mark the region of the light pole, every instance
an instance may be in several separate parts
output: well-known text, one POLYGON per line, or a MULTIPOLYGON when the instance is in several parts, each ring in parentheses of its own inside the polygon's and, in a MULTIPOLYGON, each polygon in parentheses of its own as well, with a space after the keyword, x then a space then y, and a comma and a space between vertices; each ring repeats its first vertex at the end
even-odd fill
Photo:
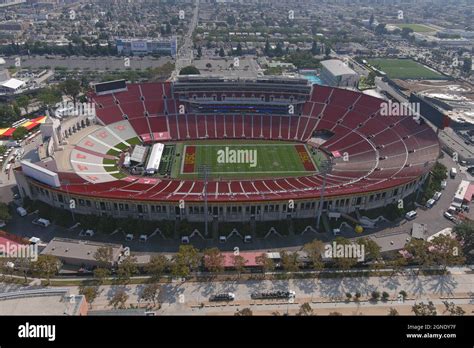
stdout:
POLYGON ((320 198, 319 207, 317 217, 317 223, 316 228, 319 230, 320 219, 321 217, 323 206, 323 202, 326 184, 327 174, 331 172, 332 166, 332 161, 329 159, 322 162, 321 161, 320 170, 323 175, 323 183, 320 198))
POLYGON ((76 222, 75 218, 74 209, 76 208, 72 208, 71 205, 71 198, 69 192, 68 186, 70 183, 70 181, 68 180, 63 180, 63 182, 62 183, 66 185, 66 191, 68 196, 69 204, 69 209, 71 212, 72 218, 74 223, 76 222))
POLYGON ((198 173, 198 178, 203 180, 204 182, 204 203, 205 207, 204 207, 205 229, 205 235, 207 238, 208 234, 208 214, 209 216, 208 208, 208 204, 207 187, 209 175, 211 172, 211 166, 207 164, 201 164, 203 165, 199 165, 197 169, 198 173))

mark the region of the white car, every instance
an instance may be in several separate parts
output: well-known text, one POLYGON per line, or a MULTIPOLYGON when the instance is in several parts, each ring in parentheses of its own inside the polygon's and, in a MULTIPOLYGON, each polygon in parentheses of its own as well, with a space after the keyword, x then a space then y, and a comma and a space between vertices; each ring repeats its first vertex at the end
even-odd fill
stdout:
POLYGON ((220 236, 219 238, 219 242, 221 243, 225 243, 227 240, 228 239, 224 236, 220 236))
POLYGON ((333 229, 333 235, 336 236, 340 235, 341 233, 340 229, 333 229))
POLYGON ((5 221, 1 220, 0 221, 0 228, 2 228, 6 226, 6 225, 5 221))
POLYGON ((244 243, 251 243, 252 241, 252 236, 250 235, 245 235, 244 238, 244 243))
POLYGON ((433 206, 435 203, 436 202, 435 199, 429 199, 426 203, 426 207, 429 208, 433 207, 433 206))
POLYGON ((417 212, 413 210, 411 211, 410 211, 405 214, 405 218, 408 220, 412 220, 413 219, 417 216, 417 212))
POLYGON ((444 189, 446 188, 447 184, 447 180, 443 180, 441 183, 441 188, 444 189))
POLYGON ((128 241, 132 241, 134 239, 134 235, 132 234, 127 234, 125 238, 127 242, 128 241))
POLYGON ((146 242, 148 238, 148 236, 144 234, 142 234, 141 236, 140 234, 139 241, 142 242, 146 242))
POLYGON ((38 225, 42 227, 47 227, 52 223, 49 220, 41 218, 37 218, 32 221, 33 224, 38 225))
POLYGON ((435 193, 433 197, 434 200, 438 201, 440 198, 442 194, 442 193, 438 191, 436 192, 435 193))
POLYGON ((187 236, 182 236, 181 239, 181 243, 184 244, 189 244, 190 242, 189 237, 187 236))
POLYGON ((18 214, 22 217, 26 216, 27 214, 26 208, 25 210, 23 207, 18 207, 16 210, 18 214))

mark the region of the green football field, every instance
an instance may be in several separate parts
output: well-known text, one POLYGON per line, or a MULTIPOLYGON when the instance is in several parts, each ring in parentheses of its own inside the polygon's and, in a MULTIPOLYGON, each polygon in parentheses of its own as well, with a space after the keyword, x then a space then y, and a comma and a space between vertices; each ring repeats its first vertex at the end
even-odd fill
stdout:
POLYGON ((392 24, 395 26, 401 29, 406 28, 412 29, 415 32, 432 32, 437 30, 426 25, 420 24, 412 24, 402 23, 400 24, 392 24))
POLYGON ((401 59, 379 58, 369 59, 368 60, 369 63, 376 68, 386 73, 389 78, 402 79, 446 79, 444 76, 437 72, 428 68, 421 64, 413 60, 409 59, 401 59))
POLYGON ((181 160, 174 163, 180 167, 176 177, 185 178, 197 178, 200 165, 209 165, 211 178, 258 178, 306 175, 317 171, 318 163, 326 157, 321 153, 311 154, 304 144, 283 142, 226 140, 228 141, 202 141, 177 145, 177 152, 181 153, 181 160))

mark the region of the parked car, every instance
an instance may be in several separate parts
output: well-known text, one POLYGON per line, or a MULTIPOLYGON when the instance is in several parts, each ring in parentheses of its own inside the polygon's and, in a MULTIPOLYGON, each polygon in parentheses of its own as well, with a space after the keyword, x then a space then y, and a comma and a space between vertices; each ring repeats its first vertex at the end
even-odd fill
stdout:
POLYGON ((0 228, 2 228, 6 226, 6 225, 5 221, 1 220, 0 221, 0 228))
POLYGON ((26 208, 25 210, 23 207, 18 207, 16 210, 19 216, 20 215, 22 217, 26 216, 27 214, 26 208))
POLYGON ((447 180, 443 180, 441 183, 441 188, 444 189, 446 188, 447 184, 447 180))
POLYGON ((417 214, 417 212, 413 210, 411 211, 410 211, 405 214, 405 218, 408 220, 412 220, 412 219, 416 218, 417 214))
POLYGON ((134 239, 134 235, 132 234, 127 234, 125 238, 127 242, 128 241, 132 241, 134 239))
POLYGON ((227 240, 226 236, 220 236, 219 239, 220 244, 221 243, 225 243, 227 240))
POLYGON ((339 236, 341 233, 340 229, 333 229, 333 235, 335 236, 339 236))
POLYGON ((433 198, 435 201, 438 201, 440 198, 442 194, 442 193, 438 191, 434 193, 433 198))
POLYGON ((213 295, 209 298, 209 301, 213 302, 222 301, 232 301, 236 298, 235 297, 234 293, 230 293, 224 293, 213 295))
POLYGON ((244 238, 244 243, 251 243, 252 241, 252 236, 250 235, 245 235, 244 238))
POLYGON ((142 242, 146 242, 148 238, 148 236, 144 234, 142 234, 141 236, 140 234, 139 241, 142 242))
POLYGON ((181 239, 181 243, 184 244, 189 244, 190 242, 189 237, 187 236, 182 236, 181 239))
POLYGON ((429 208, 434 207, 432 206, 436 203, 435 199, 429 199, 426 203, 426 207, 429 208))
POLYGON ((95 234, 94 230, 89 229, 85 231, 85 235, 89 237, 95 236, 93 235, 95 234))
POLYGON ((447 211, 443 214, 448 220, 453 221, 454 221, 455 217, 450 213, 447 211))
POLYGON ((42 227, 47 227, 52 223, 49 220, 41 218, 37 218, 32 221, 33 224, 38 225, 42 227))
POLYGON ((453 167, 452 169, 451 167, 450 173, 450 177, 454 179, 456 177, 457 173, 457 169, 453 167))

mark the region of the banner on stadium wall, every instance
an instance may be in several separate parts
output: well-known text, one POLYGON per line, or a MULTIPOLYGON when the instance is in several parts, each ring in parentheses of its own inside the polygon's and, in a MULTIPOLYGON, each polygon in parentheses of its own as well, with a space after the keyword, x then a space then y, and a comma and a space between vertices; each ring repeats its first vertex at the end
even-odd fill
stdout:
POLYGON ((161 141, 170 140, 171 138, 169 132, 156 132, 158 133, 153 133, 153 137, 155 141, 161 141))
POLYGON ((139 52, 143 52, 147 51, 147 43, 148 42, 139 40, 140 41, 132 41, 131 44, 131 48, 132 52, 136 52, 135 51, 139 52))

